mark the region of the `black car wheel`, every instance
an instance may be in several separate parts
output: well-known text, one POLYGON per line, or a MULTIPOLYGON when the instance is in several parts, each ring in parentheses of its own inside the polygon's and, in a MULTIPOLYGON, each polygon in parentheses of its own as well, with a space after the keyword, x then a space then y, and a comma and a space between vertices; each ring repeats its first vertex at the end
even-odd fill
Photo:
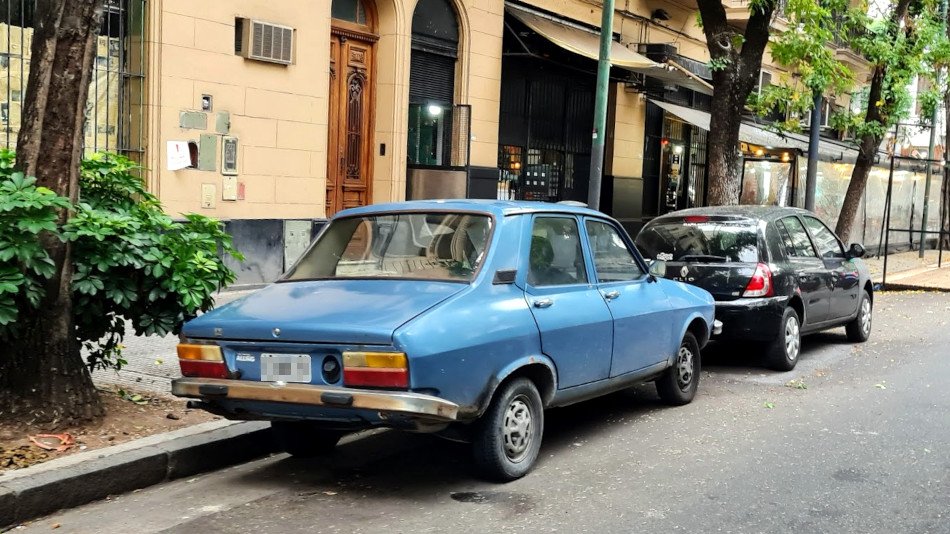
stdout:
POLYGON ((671 405, 684 405, 692 401, 695 396, 700 379, 701 362, 699 345, 692 333, 687 332, 684 337, 678 350, 675 362, 672 367, 668 368, 660 378, 655 381, 657 393, 664 402, 671 405))
POLYGON ((530 471, 538 457, 543 433, 544 419, 543 407, 540 395, 534 383, 525 378, 517 378, 503 385, 496 394, 490 406, 476 426, 473 447, 475 464, 482 475, 493 480, 508 481, 518 479, 530 471))
POLYGON ((796 365, 801 351, 801 323, 797 312, 793 308, 789 307, 785 309, 777 337, 767 346, 766 361, 770 368, 780 371, 791 371, 796 365))
POLYGON ((860 343, 866 342, 869 338, 871 332, 872 322, 872 314, 873 308, 871 298, 867 291, 862 291, 860 301, 858 305, 858 312, 856 318, 846 325, 846 331, 849 341, 860 343))
POLYGON ((338 442, 344 434, 340 431, 323 429, 308 421, 273 421, 271 424, 272 432, 280 449, 295 457, 311 457, 332 452, 338 442))

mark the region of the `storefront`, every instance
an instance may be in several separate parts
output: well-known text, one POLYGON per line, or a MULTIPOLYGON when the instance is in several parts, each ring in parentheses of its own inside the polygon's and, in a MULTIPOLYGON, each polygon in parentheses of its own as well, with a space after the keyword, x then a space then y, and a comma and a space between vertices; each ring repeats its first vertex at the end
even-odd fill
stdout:
MULTIPOLYGON (((506 3, 503 45, 501 107, 499 121, 499 197, 551 201, 573 200, 587 202, 599 35, 597 27, 518 4, 506 3)), ((640 46, 634 43, 621 44, 618 34, 611 50, 610 94, 605 173, 601 205, 609 213, 617 203, 614 199, 614 170, 623 172, 615 162, 639 159, 630 153, 632 141, 629 130, 634 127, 642 132, 642 119, 637 117, 644 103, 637 100, 627 102, 633 92, 666 87, 688 86, 711 92, 707 83, 666 55, 655 60, 637 52, 640 46)), ((704 135, 679 128, 675 134, 689 136, 682 147, 670 146, 669 162, 686 155, 686 146, 701 145, 690 165, 682 167, 688 173, 703 172, 705 147, 704 135)), ((620 210, 629 210, 626 191, 620 210)), ((682 196, 697 195, 694 188, 683 191, 682 196)))

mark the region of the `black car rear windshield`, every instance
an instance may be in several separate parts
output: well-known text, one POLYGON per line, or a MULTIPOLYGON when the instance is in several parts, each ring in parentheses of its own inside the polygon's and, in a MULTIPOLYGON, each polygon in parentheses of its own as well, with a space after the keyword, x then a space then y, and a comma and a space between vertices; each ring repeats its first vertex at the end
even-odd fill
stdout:
POLYGON ((724 262, 759 262, 757 229, 755 221, 746 219, 734 219, 718 220, 702 217, 687 217, 676 219, 665 219, 647 225, 636 238, 636 244, 643 256, 650 259, 667 261, 724 262))

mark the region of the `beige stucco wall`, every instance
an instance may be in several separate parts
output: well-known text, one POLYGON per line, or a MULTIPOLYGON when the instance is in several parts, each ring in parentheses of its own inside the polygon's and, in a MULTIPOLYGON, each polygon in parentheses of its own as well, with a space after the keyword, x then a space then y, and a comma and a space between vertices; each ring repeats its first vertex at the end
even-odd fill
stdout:
POLYGON ((323 216, 325 191, 327 130, 329 3, 300 0, 242 0, 203 2, 184 0, 163 0, 151 3, 151 57, 149 74, 151 131, 148 157, 152 189, 158 193, 169 213, 200 212, 222 218, 299 218, 323 216), (230 112, 230 134, 239 138, 238 179, 245 187, 245 200, 223 201, 219 138, 216 171, 166 170, 167 140, 198 140, 201 133, 214 133, 216 112, 230 112), (296 64, 285 66, 249 61, 234 54, 234 17, 248 17, 296 27, 296 64), (199 111, 202 94, 214 96, 214 111, 208 114, 208 130, 179 128, 179 114, 183 111, 199 111), (214 209, 201 209, 201 184, 215 184, 216 196, 214 209))
MULTIPOLYGON (((148 104, 150 121, 148 161, 150 187, 159 195, 169 213, 199 212, 221 218, 315 218, 324 216, 327 157, 329 74, 330 2, 326 0, 238 0, 207 2, 184 0, 160 0, 150 4, 150 48, 148 104), (201 134, 214 133, 216 112, 230 112, 230 135, 239 138, 239 182, 244 185, 244 200, 222 201, 223 179, 220 169, 220 138, 215 172, 190 169, 171 171, 166 169, 167 141, 197 141, 201 134), (234 17, 248 17, 296 28, 296 62, 291 66, 281 66, 246 60, 234 53, 234 17), (211 94, 215 99, 206 130, 180 128, 179 113, 199 111, 202 94, 211 94), (215 208, 201 207, 202 184, 214 184, 216 193, 215 208)), ((375 99, 375 123, 371 143, 373 157, 372 202, 404 200, 406 187, 407 114, 412 15, 416 0, 365 0, 374 3, 378 19, 379 40, 376 46, 375 99), (385 156, 380 154, 380 144, 386 144, 385 156)), ((471 165, 496 166, 504 0, 456 0, 460 29, 460 48, 455 102, 472 105, 471 165)))
MULTIPOLYGON (((150 3, 148 91, 149 138, 147 156, 149 183, 171 213, 198 212, 222 218, 315 218, 324 216, 327 156, 329 77, 330 0, 231 0, 227 1, 157 0, 150 3), (244 184, 244 200, 222 201, 220 138, 215 171, 166 170, 167 140, 196 141, 202 133, 213 133, 216 112, 230 112, 230 135, 239 138, 239 182, 244 184), (233 54, 235 17, 249 17, 296 28, 296 63, 282 66, 246 60, 233 54), (178 121, 182 111, 199 111, 202 94, 214 96, 214 111, 208 114, 208 130, 182 129, 178 121), (202 184, 215 185, 215 208, 201 208, 202 184)), ((364 0, 375 7, 379 40, 376 46, 374 131, 369 141, 373 158, 371 201, 378 203, 405 199, 406 186, 409 65, 411 50, 411 21, 417 0, 364 0)), ((474 166, 497 167, 504 0, 453 0, 459 17, 460 41, 455 103, 472 105, 470 162, 474 166)), ((701 61, 709 59, 702 30, 697 26, 695 8, 684 7, 681 2, 645 0, 617 0, 614 29, 633 50, 638 43, 675 43, 680 54, 701 61), (671 17, 658 25, 644 21, 661 6, 671 17)), ((613 148, 608 170, 616 176, 639 177, 642 173, 645 98, 614 84, 613 148)), ((600 26, 600 6, 588 0, 529 0, 534 6, 592 26, 600 26)))

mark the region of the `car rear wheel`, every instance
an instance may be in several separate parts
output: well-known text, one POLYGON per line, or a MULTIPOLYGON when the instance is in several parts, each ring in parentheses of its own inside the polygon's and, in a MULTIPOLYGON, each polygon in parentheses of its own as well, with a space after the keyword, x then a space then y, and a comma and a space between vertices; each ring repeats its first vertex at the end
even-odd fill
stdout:
POLYGON ((672 405, 684 405, 692 401, 695 396, 700 379, 701 363, 699 344, 692 333, 687 332, 684 337, 678 350, 673 366, 666 370, 662 376, 655 381, 657 392, 663 402, 672 405))
POLYGON ((854 320, 853 320, 846 325, 846 331, 849 341, 859 343, 866 342, 869 338, 871 332, 872 322, 872 312, 873 308, 870 296, 867 291, 862 291, 860 301, 858 307, 858 313, 854 320))
POLYGON ((344 434, 342 431, 324 429, 310 422, 304 421, 273 421, 271 424, 272 432, 279 448, 293 456, 305 458, 330 453, 344 434))
POLYGON ((492 480, 509 481, 517 479, 530 472, 538 456, 543 433, 544 415, 541 398, 535 385, 528 378, 517 378, 503 385, 496 394, 489 408, 476 425, 473 446, 475 464, 482 475, 492 480))
POLYGON ((801 351, 801 323, 797 312, 793 308, 789 307, 785 309, 777 337, 769 344, 766 350, 766 363, 772 369, 780 371, 791 371, 796 365, 801 351))

